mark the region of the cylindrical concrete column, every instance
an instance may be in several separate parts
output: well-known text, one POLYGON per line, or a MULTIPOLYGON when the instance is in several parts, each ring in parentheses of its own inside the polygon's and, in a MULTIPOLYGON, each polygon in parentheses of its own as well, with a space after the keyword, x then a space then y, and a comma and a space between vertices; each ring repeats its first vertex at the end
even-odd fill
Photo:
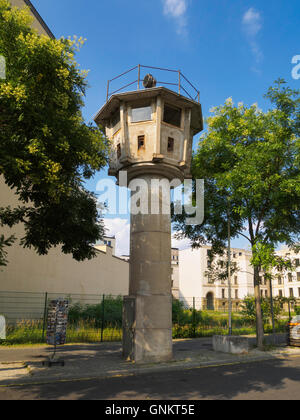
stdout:
POLYGON ((136 192, 132 192, 131 213, 130 249, 130 267, 129 294, 124 303, 124 356, 138 362, 171 360, 172 356, 172 305, 171 282, 171 231, 170 208, 170 190, 163 176, 151 175, 141 176, 142 181, 141 188, 145 190, 139 192, 140 200, 146 200, 140 206, 144 213, 136 214, 136 202, 133 197, 136 192), (162 214, 163 210, 167 210, 168 214, 162 214), (163 188, 159 188, 160 182, 163 188))

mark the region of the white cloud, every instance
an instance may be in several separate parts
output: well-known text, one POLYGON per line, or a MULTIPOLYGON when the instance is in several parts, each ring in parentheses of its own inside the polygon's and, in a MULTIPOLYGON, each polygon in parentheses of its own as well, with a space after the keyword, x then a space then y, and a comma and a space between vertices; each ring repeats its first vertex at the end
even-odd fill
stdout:
POLYGON ((187 6, 187 1, 189 0, 162 0, 163 2, 164 10, 164 14, 169 17, 175 19, 177 27, 177 33, 180 34, 184 34, 186 31, 187 22, 186 18, 187 6))
POLYGON ((243 18, 243 22, 244 28, 248 36, 254 37, 259 33, 262 28, 262 18, 260 12, 256 11, 254 8, 250 8, 244 15, 243 18))
MULTIPOLYGON (((257 64, 261 62, 263 58, 263 54, 257 40, 257 37, 263 27, 263 20, 260 12, 254 9, 255 8, 250 8, 244 15, 242 21, 243 29, 247 37, 248 42, 252 53, 254 57, 257 64)), ((258 72, 260 71, 255 67, 253 67, 252 70, 258 72)))
POLYGON ((164 0, 164 13, 167 15, 171 15, 171 16, 176 18, 180 17, 184 15, 187 9, 187 5, 186 0, 164 0))

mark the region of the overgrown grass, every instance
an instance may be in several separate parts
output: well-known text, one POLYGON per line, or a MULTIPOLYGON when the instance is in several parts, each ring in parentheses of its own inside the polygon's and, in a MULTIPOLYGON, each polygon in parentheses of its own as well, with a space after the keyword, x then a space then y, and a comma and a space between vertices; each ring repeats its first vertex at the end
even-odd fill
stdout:
MULTIPOLYGON (((80 321, 76 324, 69 324, 67 331, 67 343, 96 343, 101 341, 101 340, 109 342, 122 340, 122 331, 121 327, 112 325, 104 328, 102 333, 101 329, 95 325, 95 322, 89 321, 80 321)), ((13 326, 11 325, 7 327, 7 335, 6 340, 0 340, 0 345, 6 346, 28 344, 42 344, 46 342, 43 339, 43 326, 41 321, 21 321, 13 326)))
MULTIPOLYGON (((106 326, 102 332, 97 321, 93 320, 87 321, 82 320, 75 323, 70 323, 67 330, 67 343, 99 343, 101 339, 105 342, 122 341, 122 329, 118 324, 106 326)), ((206 315, 204 314, 201 322, 185 324, 174 323, 173 328, 173 339, 208 337, 215 335, 228 335, 228 319, 224 315, 215 317, 211 314, 206 315)), ((42 340, 43 334, 43 326, 41 321, 22 321, 13 326, 7 327, 7 336, 6 340, 0 340, 0 345, 7 345, 5 346, 15 345, 42 344, 46 342, 42 340)), ((233 322, 233 335, 248 335, 255 334, 255 326, 247 324, 243 319, 235 319, 233 322)), ((286 320, 280 320, 276 325, 276 332, 286 332, 286 320)), ((272 333, 272 327, 268 324, 265 328, 265 333, 272 333)))

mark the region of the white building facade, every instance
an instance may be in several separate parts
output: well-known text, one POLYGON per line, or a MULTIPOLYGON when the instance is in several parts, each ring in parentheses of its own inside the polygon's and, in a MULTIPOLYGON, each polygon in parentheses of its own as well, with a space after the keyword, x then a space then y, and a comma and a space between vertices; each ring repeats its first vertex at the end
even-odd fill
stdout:
MULTIPOLYGON (((179 252, 179 299, 184 302, 186 307, 191 307, 195 304, 196 309, 221 310, 228 310, 228 280, 219 280, 211 279, 208 273, 210 262, 209 254, 211 249, 208 245, 197 249, 190 248, 179 252)), ((248 296, 254 296, 253 269, 251 262, 252 252, 247 250, 232 248, 231 253, 232 262, 236 265, 237 270, 231 279, 232 289, 231 294, 233 311, 238 311, 242 300, 248 296)), ((273 297, 293 297, 300 302, 300 253, 296 253, 286 248, 276 252, 277 255, 290 260, 293 262, 294 270, 290 272, 284 270, 282 273, 274 271, 272 284, 273 288, 273 297)), ((270 284, 261 272, 261 296, 264 298, 270 298, 270 284)), ((227 253, 220 260, 226 261, 227 253)))

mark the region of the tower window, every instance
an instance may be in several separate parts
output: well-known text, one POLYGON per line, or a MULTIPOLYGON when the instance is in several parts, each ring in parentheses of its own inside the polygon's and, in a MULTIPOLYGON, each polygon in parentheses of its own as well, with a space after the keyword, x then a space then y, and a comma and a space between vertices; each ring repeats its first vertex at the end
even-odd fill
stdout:
POLYGON ((174 138, 168 137, 168 141, 167 150, 169 152, 173 152, 174 148, 174 138))
POLYGON ((182 112, 180 108, 173 107, 166 104, 165 103, 164 110, 164 116, 163 121, 169 124, 173 125, 177 127, 181 127, 181 116, 182 112))
POLYGON ((143 135, 139 136, 138 137, 138 150, 146 149, 145 148, 145 136, 143 135))
POLYGON ((117 146, 117 154, 118 160, 121 156, 121 146, 119 143, 117 146))
POLYGON ((149 106, 134 108, 132 108, 132 120, 130 120, 134 123, 135 122, 149 121, 152 120, 152 109, 150 105, 149 106))

